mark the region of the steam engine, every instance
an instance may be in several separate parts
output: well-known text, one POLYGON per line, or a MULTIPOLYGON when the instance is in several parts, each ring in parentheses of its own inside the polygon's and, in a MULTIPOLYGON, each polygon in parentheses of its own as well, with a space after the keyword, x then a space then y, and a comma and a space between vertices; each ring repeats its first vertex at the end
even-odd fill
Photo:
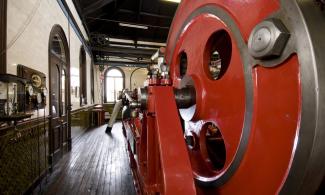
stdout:
POLYGON ((217 0, 183 0, 179 6, 169 33, 164 62, 156 69, 150 71, 149 85, 132 92, 125 91, 122 96, 123 110, 123 130, 127 140, 130 162, 137 188, 139 194, 275 194, 305 194, 324 193, 325 151, 325 15, 322 9, 323 1, 299 0, 253 0, 239 1, 217 0))

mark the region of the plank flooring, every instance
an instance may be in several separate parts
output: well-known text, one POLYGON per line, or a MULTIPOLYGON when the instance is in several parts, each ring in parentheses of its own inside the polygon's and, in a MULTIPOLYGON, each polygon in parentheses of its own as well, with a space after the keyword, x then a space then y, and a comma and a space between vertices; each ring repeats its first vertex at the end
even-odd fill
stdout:
POLYGON ((106 134, 105 131, 106 125, 93 129, 87 131, 73 141, 72 150, 62 158, 54 168, 53 172, 50 175, 43 179, 42 185, 40 185, 34 190, 34 194, 97 194, 120 195, 131 195, 136 194, 134 188, 132 176, 127 155, 125 141, 122 132, 122 123, 116 123, 113 127, 111 134, 106 134))

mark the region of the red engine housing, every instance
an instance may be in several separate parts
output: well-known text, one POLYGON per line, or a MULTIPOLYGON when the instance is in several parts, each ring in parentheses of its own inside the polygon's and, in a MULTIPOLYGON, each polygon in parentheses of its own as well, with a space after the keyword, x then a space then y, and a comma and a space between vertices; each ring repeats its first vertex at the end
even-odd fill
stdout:
POLYGON ((324 40, 319 35, 319 30, 325 31, 325 23, 314 23, 324 18, 322 11, 312 2, 277 0, 249 0, 245 1, 225 0, 183 0, 179 6, 169 33, 165 59, 170 68, 170 75, 172 83, 156 80, 148 86, 145 108, 139 109, 140 117, 124 119, 123 123, 129 151, 132 167, 139 194, 278 194, 315 193, 323 181, 325 170, 325 166, 321 163, 325 158, 325 133, 322 128, 325 128, 325 88, 325 79, 324 55, 315 55, 323 50, 324 40), (174 89, 179 89, 189 85, 196 89, 195 105, 185 109, 179 109, 175 99, 174 89), (251 54, 255 47, 261 50, 271 47, 269 43, 255 46, 268 34, 259 37, 255 32, 270 31, 270 41, 275 30, 279 34, 288 34, 288 36, 275 41, 267 56, 257 57, 251 54), (271 26, 262 26, 271 21, 271 26))

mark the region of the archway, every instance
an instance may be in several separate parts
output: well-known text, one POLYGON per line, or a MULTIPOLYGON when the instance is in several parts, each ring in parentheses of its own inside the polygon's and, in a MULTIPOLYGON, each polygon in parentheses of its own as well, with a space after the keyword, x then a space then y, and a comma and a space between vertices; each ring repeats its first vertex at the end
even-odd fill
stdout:
POLYGON ((69 49, 66 37, 63 30, 59 25, 55 25, 52 29, 50 34, 49 43, 49 103, 50 122, 49 139, 49 151, 50 157, 49 159, 50 167, 58 161, 62 156, 66 152, 70 150, 71 146, 71 134, 70 123, 69 119, 71 109, 70 98, 70 83, 69 79, 70 71, 70 62, 69 49))

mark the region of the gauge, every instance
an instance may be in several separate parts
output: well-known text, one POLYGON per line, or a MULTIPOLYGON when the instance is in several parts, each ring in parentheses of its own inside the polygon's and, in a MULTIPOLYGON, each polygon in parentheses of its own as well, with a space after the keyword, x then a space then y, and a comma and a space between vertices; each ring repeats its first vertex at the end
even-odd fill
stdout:
POLYGON ((42 83, 41 77, 39 75, 35 74, 33 74, 31 78, 32 78, 32 82, 33 86, 37 87, 37 88, 41 87, 42 83))
POLYGON ((38 104, 42 103, 42 97, 41 93, 37 93, 37 102, 38 104))
POLYGON ((30 96, 33 95, 33 86, 31 85, 27 85, 26 89, 27 87, 27 91, 30 96))

